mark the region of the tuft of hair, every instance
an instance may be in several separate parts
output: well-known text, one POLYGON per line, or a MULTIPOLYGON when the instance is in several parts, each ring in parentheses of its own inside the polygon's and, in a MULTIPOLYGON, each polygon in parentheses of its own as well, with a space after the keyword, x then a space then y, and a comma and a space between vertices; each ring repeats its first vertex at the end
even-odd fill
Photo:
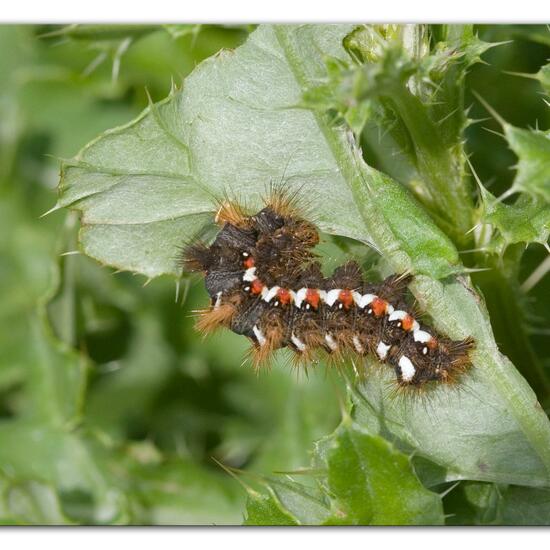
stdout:
POLYGON ((213 308, 201 314, 195 326, 196 330, 205 335, 210 333, 221 327, 229 328, 233 317, 238 309, 231 303, 225 303, 216 308, 213 308))
POLYGON ((264 205, 286 220, 293 219, 303 219, 304 215, 303 207, 300 206, 300 202, 299 189, 292 191, 285 185, 280 185, 276 186, 271 184, 268 190, 267 195, 264 199, 264 205))
POLYGON ((281 348, 284 335, 284 327, 280 326, 275 326, 264 332, 265 342, 261 345, 255 342, 254 346, 252 348, 251 353, 254 370, 259 371, 264 366, 269 366, 271 363, 274 351, 281 348))
POLYGON ((414 277, 409 273, 404 273, 399 275, 392 275, 383 280, 380 286, 379 295, 390 302, 395 302, 404 296, 408 286, 414 277))
POLYGON ((203 242, 199 241, 194 243, 193 243, 186 246, 182 249, 178 263, 183 271, 194 272, 206 271, 210 265, 212 260, 212 253, 209 247, 203 242))
POLYGON ((222 226, 227 223, 242 229, 249 228, 250 226, 250 219, 245 210, 245 208, 236 201, 228 199, 224 199, 219 204, 219 206, 215 216, 215 223, 222 226))
POLYGON ((445 369, 446 375, 441 381, 452 384, 457 382, 458 377, 472 366, 470 354, 475 347, 475 342, 473 338, 469 337, 460 341, 452 341, 447 344, 446 345, 449 357, 449 366, 445 369))

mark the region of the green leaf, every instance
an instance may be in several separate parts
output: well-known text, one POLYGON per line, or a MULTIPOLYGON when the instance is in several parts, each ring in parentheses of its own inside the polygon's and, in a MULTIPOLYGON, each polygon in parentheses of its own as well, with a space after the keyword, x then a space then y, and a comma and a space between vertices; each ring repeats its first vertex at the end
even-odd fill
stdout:
POLYGON ((544 245, 548 240, 550 233, 550 207, 544 200, 523 195, 513 204, 509 205, 498 200, 486 189, 480 186, 483 211, 482 218, 484 223, 491 224, 498 232, 498 236, 493 236, 487 246, 502 254, 509 245, 519 243, 528 243, 536 242, 544 245))
POLYGON ((150 454, 146 444, 134 445, 131 455, 120 463, 128 477, 128 494, 133 511, 132 524, 173 525, 234 525, 242 522, 242 511, 244 504, 244 496, 241 489, 224 472, 212 471, 189 460, 181 459, 155 460, 146 458, 150 454), (141 454, 144 458, 139 459, 141 454))
MULTIPOLYGON (((295 66, 293 49, 286 44, 282 28, 265 26, 258 29, 246 44, 233 53, 224 53, 201 64, 186 81, 185 89, 172 95, 160 104, 151 106, 133 123, 105 134, 85 148, 73 162, 64 166, 58 206, 75 206, 83 212, 81 243, 86 253, 108 264, 154 276, 164 273, 178 273, 175 261, 178 245, 194 236, 214 214, 217 200, 226 195, 244 199, 252 207, 258 207, 270 181, 284 179, 290 187, 296 187, 305 203, 314 201, 316 220, 323 231, 370 242, 370 237, 363 224, 341 170, 330 151, 325 130, 307 110, 295 108, 305 88, 295 66), (257 79, 250 80, 247 71, 253 63, 257 79), (230 91, 229 82, 246 83, 230 91), (335 193, 340 197, 336 205, 330 199, 335 193), (230 128, 232 139, 226 139, 226 128, 230 128), (209 93, 203 94, 203 87, 208 85, 209 93), (224 78, 213 77, 220 72, 224 78)), ((458 258, 450 242, 433 229, 427 216, 395 185, 383 178, 378 186, 381 201, 404 203, 399 211, 406 218, 394 226, 408 231, 409 252, 437 264, 436 277, 451 273, 458 258)), ((308 26, 292 30, 309 51, 303 53, 318 58, 318 47, 327 55, 345 56, 338 42, 351 27, 345 26, 308 26), (313 41, 306 47, 308 36, 313 41)), ((323 70, 312 65, 316 75, 323 70)))
MULTIPOLYGON (((75 494, 88 495, 93 505, 90 515, 74 518, 97 523, 127 522, 127 504, 125 495, 114 486, 112 477, 105 468, 104 457, 97 446, 77 433, 72 433, 34 421, 9 421, 0 423, 0 438, 2 442, 0 449, 0 463, 2 470, 15 480, 31 480, 55 486, 60 493, 69 496, 75 494)), ((71 516, 70 509, 67 515, 71 516)))
POLYGON ((247 515, 244 525, 322 525, 330 515, 330 504, 328 498, 316 487, 311 484, 304 485, 289 475, 285 478, 272 476, 261 480, 262 487, 266 489, 266 493, 260 493, 248 488, 247 515))
POLYGON ((541 83, 547 94, 550 94, 550 63, 542 67, 537 74, 537 78, 541 83))
POLYGON ((265 495, 254 491, 249 493, 246 511, 246 517, 242 525, 260 526, 258 525, 283 526, 299 525, 298 521, 286 510, 272 493, 265 495))
POLYGON ((546 203, 550 202, 550 133, 537 130, 528 130, 517 128, 509 124, 505 124, 504 129, 506 138, 511 148, 518 157, 517 171, 511 191, 526 192, 534 197, 542 198, 546 203))
POLYGON ((334 497, 332 504, 332 516, 326 523, 349 525, 439 525, 444 523, 443 510, 440 496, 424 488, 414 473, 409 458, 394 448, 381 437, 371 435, 359 427, 348 422, 343 424, 336 432, 327 451, 328 475, 328 485, 330 492, 334 497))
POLYGON ((414 472, 409 458, 380 437, 371 435, 347 419, 332 435, 318 443, 314 463, 317 472, 316 483, 312 483, 307 469, 303 471, 302 479, 310 482, 306 485, 295 480, 295 476, 284 479, 272 476, 262 482, 267 489, 267 494, 259 494, 250 489, 247 506, 248 516, 247 524, 269 525, 294 523, 301 525, 427 525, 439 525, 444 523, 441 497, 423 487, 414 472))
POLYGON ((21 524, 26 525, 61 525, 73 523, 64 514, 57 494, 54 489, 50 486, 32 481, 24 481, 12 483, 0 475, 0 524, 7 525, 21 524))
POLYGON ((504 493, 500 506, 500 520, 502 525, 550 525, 550 491, 546 489, 534 489, 522 487, 509 487, 504 493))

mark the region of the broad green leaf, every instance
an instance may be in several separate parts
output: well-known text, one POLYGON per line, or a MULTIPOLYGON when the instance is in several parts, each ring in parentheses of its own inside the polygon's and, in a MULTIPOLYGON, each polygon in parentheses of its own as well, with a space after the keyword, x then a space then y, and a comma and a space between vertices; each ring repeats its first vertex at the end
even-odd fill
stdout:
MULTIPOLYGON (((252 34, 248 42, 233 53, 225 52, 202 63, 186 80, 183 91, 174 93, 162 103, 150 106, 137 120, 124 127, 110 131, 89 145, 63 170, 58 206, 74 206, 83 212, 82 246, 85 252, 105 263, 151 276, 178 272, 175 260, 179 245, 193 237, 213 216, 217 202, 226 195, 246 201, 253 208, 257 208, 271 181, 284 180, 289 187, 298 189, 302 201, 312 206, 315 219, 323 231, 366 241, 370 239, 322 127, 311 112, 297 107, 305 90, 295 64, 296 59, 285 39, 288 28, 264 26, 252 34)), ((457 259, 451 243, 432 228, 427 216, 408 200, 399 211, 406 216, 402 228, 410 222, 409 235, 416 243, 408 252, 417 254, 419 245, 437 266, 438 277, 451 272, 457 259)), ((351 26, 307 26, 293 28, 305 56, 312 59, 308 69, 318 75, 323 74, 322 54, 345 58, 340 42, 351 26)), ((380 194, 385 199, 403 202, 403 190, 389 184, 380 194)))
POLYGON ((446 468, 446 475, 441 481, 472 479, 524 485, 545 486, 549 484, 548 471, 545 463, 547 444, 547 418, 531 389, 507 359, 499 353, 491 339, 491 329, 485 313, 463 281, 435 284, 422 276, 415 281, 416 294, 421 297, 421 305, 447 311, 448 315, 437 318, 440 328, 447 333, 452 333, 463 323, 477 341, 473 369, 456 386, 431 388, 425 395, 391 396, 392 373, 381 374, 379 369, 374 370, 367 380, 357 388, 355 413, 359 424, 377 428, 381 434, 408 450, 415 449, 422 456, 446 468))
POLYGON ((359 427, 353 425, 348 420, 338 429, 332 439, 330 447, 326 450, 328 467, 328 487, 334 498, 332 502, 332 517, 326 522, 347 525, 438 525, 444 523, 442 503, 440 497, 423 487, 414 472, 409 458, 394 448, 383 438, 371 435, 359 427))
POLYGON ((500 504, 500 523, 503 525, 550 525, 550 491, 547 489, 534 489, 522 487, 514 487, 512 486, 505 490, 500 504))

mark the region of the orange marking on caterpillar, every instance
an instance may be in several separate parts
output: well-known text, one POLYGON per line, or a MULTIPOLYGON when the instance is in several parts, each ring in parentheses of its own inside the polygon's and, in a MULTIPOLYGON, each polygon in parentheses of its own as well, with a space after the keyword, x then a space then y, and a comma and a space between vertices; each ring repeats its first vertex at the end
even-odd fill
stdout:
POLYGON ((292 296, 289 290, 284 288, 280 288, 277 293, 277 297, 278 297, 281 304, 286 305, 290 304, 292 300, 292 296))
POLYGON ((305 301, 312 306, 314 309, 318 309, 320 298, 319 292, 315 289, 309 289, 309 287, 306 291, 305 301))
POLYGON ((251 268, 255 266, 255 259, 251 256, 250 256, 246 258, 243 263, 245 268, 247 269, 251 268))
POLYGON ((263 283, 260 279, 256 279, 251 282, 251 284, 250 289, 251 293, 257 295, 261 294, 262 291, 265 285, 263 283))
POLYGON ((344 289, 339 294, 338 300, 341 302, 345 309, 348 309, 353 305, 354 301, 352 292, 348 289, 344 289))
POLYGON ((413 329, 415 320, 411 315, 407 315, 401 320, 403 330, 407 331, 411 331, 413 329))
POLYGON ((371 308, 373 312, 376 317, 380 317, 386 313, 388 302, 380 298, 376 297, 377 298, 374 298, 370 305, 371 308))

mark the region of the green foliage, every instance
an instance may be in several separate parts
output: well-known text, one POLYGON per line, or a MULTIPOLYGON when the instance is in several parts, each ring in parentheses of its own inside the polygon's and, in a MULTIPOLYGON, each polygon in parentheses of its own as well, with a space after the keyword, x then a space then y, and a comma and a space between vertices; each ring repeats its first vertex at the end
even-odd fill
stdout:
POLYGON ((542 27, 445 25, 261 25, 257 28, 190 25, 142 26, 75 25, 56 28, 0 27, 0 235, 2 303, 0 310, 0 523, 213 524, 290 525, 547 524, 550 481, 550 424, 544 409, 550 403, 547 334, 550 293, 544 277, 550 224, 548 151, 550 118, 541 91, 548 93, 548 31, 542 27), (377 276, 409 270, 416 276, 411 291, 438 328, 454 338, 475 337, 474 367, 456 386, 431 388, 421 395, 393 393, 390 373, 373 365, 364 380, 320 366, 294 377, 283 356, 269 373, 240 367, 247 343, 226 332, 203 342, 193 331, 188 312, 205 306, 206 294, 176 266, 178 247, 198 235, 209 236, 218 198, 228 195, 257 208, 271 181, 283 181, 306 203, 326 238, 321 247, 332 265, 352 253, 377 276), (68 159, 87 142, 77 155, 63 162, 56 211, 39 219, 51 207, 56 161, 47 154, 68 159), (510 78, 511 87, 489 84, 501 78, 510 78), (245 490, 211 458, 239 478, 245 490))
POLYGON ((440 497, 423 487, 415 474, 408 457, 394 448, 383 438, 371 435, 348 419, 329 437, 324 439, 317 447, 313 462, 326 473, 326 482, 305 485, 292 478, 285 480, 273 477, 266 481, 268 494, 260 494, 249 489, 246 524, 264 524, 276 523, 290 525, 439 525, 444 523, 442 502, 440 497))

